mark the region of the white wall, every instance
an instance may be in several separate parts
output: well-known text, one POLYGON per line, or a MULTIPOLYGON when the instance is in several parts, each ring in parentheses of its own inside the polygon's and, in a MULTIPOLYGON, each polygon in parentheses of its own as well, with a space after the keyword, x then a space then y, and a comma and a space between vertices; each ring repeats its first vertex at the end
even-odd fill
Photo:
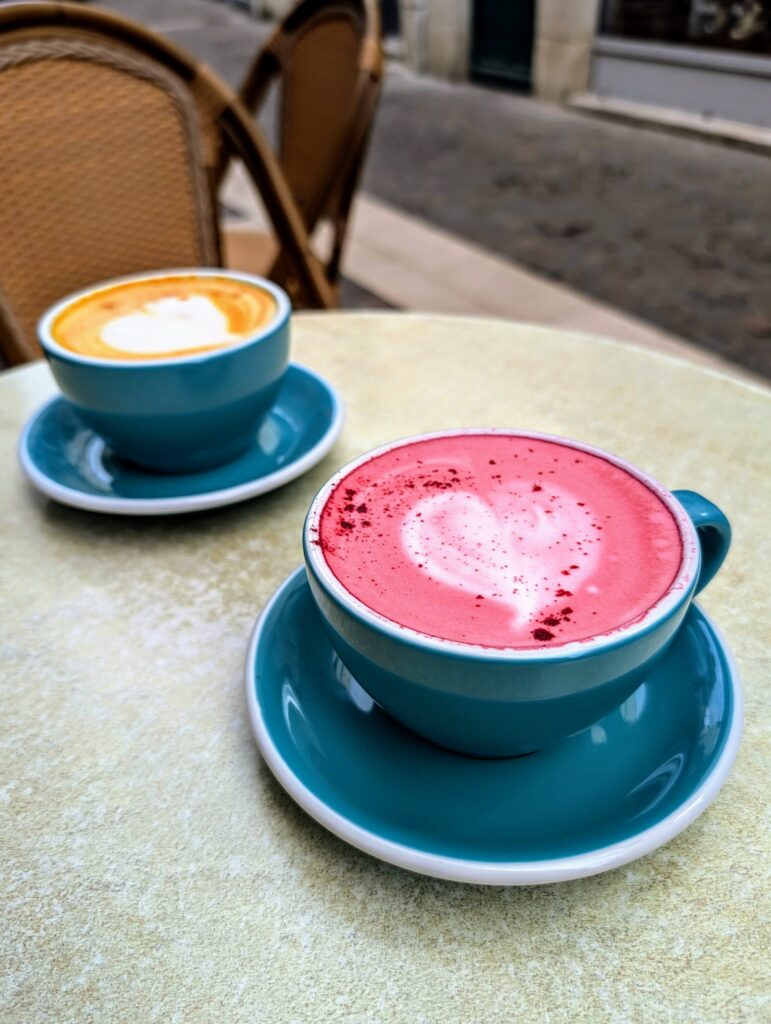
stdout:
POLYGON ((472 0, 401 0, 400 7, 402 34, 405 45, 405 60, 413 70, 452 80, 460 80, 468 77, 469 58, 471 38, 471 20, 472 0))
POLYGON ((537 0, 536 13, 536 27, 533 58, 534 93, 542 98, 558 101, 564 100, 570 93, 585 91, 589 85, 592 42, 595 36, 599 13, 600 0, 537 0))

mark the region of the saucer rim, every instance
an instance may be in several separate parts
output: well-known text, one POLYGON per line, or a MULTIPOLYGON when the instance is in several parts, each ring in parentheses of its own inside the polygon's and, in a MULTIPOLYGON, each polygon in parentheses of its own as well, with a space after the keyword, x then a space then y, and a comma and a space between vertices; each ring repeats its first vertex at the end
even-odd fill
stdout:
POLYGON ((697 607, 721 647, 726 662, 732 695, 731 723, 722 750, 706 778, 677 809, 655 824, 635 835, 606 846, 566 857, 500 862, 458 858, 426 852, 382 837, 348 819, 315 795, 296 775, 280 754, 265 723, 257 697, 255 678, 256 653, 270 613, 306 570, 301 565, 282 582, 265 605, 252 630, 246 657, 244 681, 248 711, 256 743, 261 755, 278 782, 300 807, 326 829, 354 847, 383 861, 416 873, 449 881, 497 886, 549 884, 583 878, 623 866, 663 846, 700 816, 714 800, 728 777, 736 758, 743 730, 744 706, 743 690, 736 662, 722 632, 701 606, 697 607))
POLYGON ((277 489, 301 476, 325 457, 339 438, 345 419, 345 407, 339 393, 324 377, 305 366, 293 362, 288 365, 318 382, 331 398, 332 412, 328 427, 317 443, 304 455, 273 472, 230 487, 189 495, 183 495, 170 498, 125 498, 94 495, 59 483, 43 472, 35 462, 29 448, 29 437, 33 428, 55 403, 68 400, 60 394, 56 394, 37 409, 26 422, 18 443, 18 455, 22 470, 32 486, 48 497, 62 504, 88 511, 140 516, 181 514, 235 504, 277 489))

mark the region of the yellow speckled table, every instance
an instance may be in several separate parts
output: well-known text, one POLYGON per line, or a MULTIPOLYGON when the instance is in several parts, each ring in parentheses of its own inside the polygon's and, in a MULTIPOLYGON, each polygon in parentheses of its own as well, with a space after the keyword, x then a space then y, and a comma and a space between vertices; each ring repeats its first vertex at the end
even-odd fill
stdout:
POLYGON ((768 392, 662 356, 587 337, 501 322, 403 315, 298 315, 293 357, 325 375, 345 396, 349 416, 341 440, 320 466, 280 491, 231 508, 168 519, 120 519, 55 506, 31 492, 16 465, 15 443, 26 417, 55 390, 46 368, 39 364, 0 376, 2 704, 0 737, 0 1019, 6 1024, 61 1024, 403 1022, 754 1022, 768 1019, 768 834, 764 822, 769 753, 767 698, 769 632, 768 531, 771 398, 768 392), (620 454, 670 486, 696 489, 720 503, 733 522, 736 540, 727 564, 703 597, 737 656, 746 687, 746 732, 734 772, 713 806, 671 844, 626 868, 577 882, 529 889, 484 888, 439 882, 381 864, 332 837, 291 803, 261 762, 252 740, 242 692, 242 665, 250 629, 268 595, 301 560, 300 530, 311 495, 341 462, 396 436, 468 424, 518 427, 569 435, 620 454))

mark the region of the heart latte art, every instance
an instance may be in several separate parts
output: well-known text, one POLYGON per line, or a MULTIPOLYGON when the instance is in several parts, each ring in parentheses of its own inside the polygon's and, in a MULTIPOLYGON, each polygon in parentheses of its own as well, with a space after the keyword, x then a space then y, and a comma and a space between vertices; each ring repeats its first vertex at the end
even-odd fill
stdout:
POLYGON ((675 519, 663 501, 643 481, 602 457, 555 442, 503 434, 465 434, 425 439, 396 447, 357 467, 336 486, 321 513, 317 541, 332 572, 349 592, 376 612, 397 623, 434 637, 498 648, 534 648, 591 638, 640 619, 670 589, 682 561, 682 543, 675 519))
MULTIPOLYGON (((508 606, 512 616, 512 627, 516 628, 533 620, 549 601, 550 595, 543 572, 552 577, 561 574, 565 559, 560 550, 563 531, 568 530, 575 537, 586 533, 586 518, 571 512, 574 504, 558 487, 551 487, 549 497, 534 500, 528 489, 510 484, 485 500, 468 491, 444 492, 421 501, 406 514, 401 531, 403 548, 413 562, 439 583, 477 595, 474 601, 491 600, 508 606), (557 512, 548 506, 556 497, 560 498, 557 512)), ((569 572, 573 589, 596 569, 597 553, 591 536, 586 535, 585 556, 569 572)))
POLYGON ((245 341, 267 327, 277 313, 276 301, 268 291, 241 279, 212 275, 169 275, 163 277, 131 280, 95 290, 66 306, 53 322, 51 329, 54 340, 63 347, 81 355, 126 361, 176 357, 212 351, 245 341))

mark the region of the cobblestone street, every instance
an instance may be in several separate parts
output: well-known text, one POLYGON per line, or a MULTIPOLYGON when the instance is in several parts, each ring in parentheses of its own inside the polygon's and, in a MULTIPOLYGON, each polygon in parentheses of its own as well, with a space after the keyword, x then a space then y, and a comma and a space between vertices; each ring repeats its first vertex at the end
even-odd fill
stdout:
POLYGON ((382 101, 364 186, 370 192, 525 265, 769 376, 771 371, 771 158, 721 146, 596 120, 529 99, 467 85, 455 86, 392 72, 382 101))
MULTIPOLYGON (((454 85, 416 76, 396 64, 390 65, 363 182, 364 190, 423 219, 765 375, 771 377, 771 158, 741 150, 594 119, 525 97, 466 84, 454 85)), ((235 84, 271 28, 225 5, 204 0, 112 0, 110 6, 150 24, 204 59, 235 84)))

